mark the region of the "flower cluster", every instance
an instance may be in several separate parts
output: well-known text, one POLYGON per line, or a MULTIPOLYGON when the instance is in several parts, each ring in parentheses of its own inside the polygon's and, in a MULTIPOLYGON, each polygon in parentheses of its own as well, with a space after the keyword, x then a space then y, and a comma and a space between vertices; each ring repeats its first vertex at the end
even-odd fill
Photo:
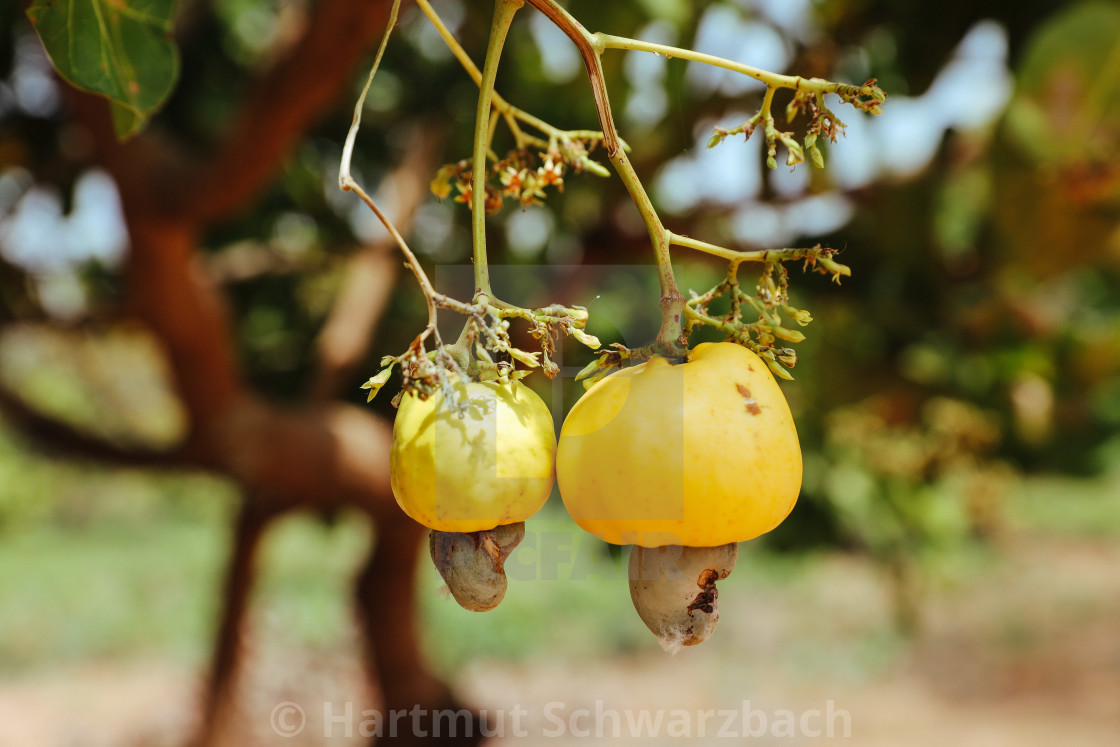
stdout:
MULTIPOLYGON (((513 149, 502 159, 491 156, 485 180, 486 188, 485 210, 489 214, 497 213, 508 199, 517 201, 522 207, 541 203, 547 198, 549 187, 563 192, 565 175, 570 172, 577 174, 586 171, 601 176, 609 176, 609 172, 589 156, 602 139, 601 132, 564 132, 549 139, 547 143, 540 141, 541 149, 519 148, 513 149)), ((473 159, 465 159, 458 162, 446 164, 440 168, 430 185, 432 193, 441 200, 450 196, 457 202, 472 206, 473 186, 473 159)))
MULTIPOLYGON (((486 188, 485 211, 489 214, 497 213, 508 199, 516 200, 522 207, 541 203, 547 198, 547 188, 563 192, 564 176, 568 163, 559 149, 540 152, 521 149, 511 151, 505 158, 493 164, 487 171, 485 184, 486 188)), ((452 195, 454 200, 471 207, 473 196, 473 163, 470 158, 455 163, 447 164, 440 168, 430 185, 431 190, 440 200, 452 195)))
MULTIPOLYGON (((786 121, 792 123, 802 112, 810 117, 802 144, 797 141, 793 133, 778 130, 771 113, 772 89, 770 89, 759 112, 738 127, 728 129, 717 126, 708 142, 709 149, 719 145, 729 136, 741 134, 748 140, 758 126, 763 127, 767 150, 767 166, 776 169, 777 144, 781 143, 787 150, 786 166, 793 166, 804 161, 806 152, 816 167, 823 167, 824 159, 817 143, 821 136, 833 143, 846 125, 826 106, 824 98, 826 91, 819 88, 797 87, 786 109, 786 121)), ((878 87, 874 78, 860 86, 831 83, 827 92, 837 94, 843 102, 871 114, 880 114, 886 96, 878 87)))
POLYGON ((774 374, 785 379, 793 379, 787 371, 797 364, 797 352, 793 349, 780 343, 798 343, 806 338, 799 330, 785 326, 785 321, 791 320, 801 328, 813 321, 810 312, 791 306, 789 295, 789 274, 783 262, 800 259, 804 262, 803 269, 829 275, 838 282, 840 277, 851 274, 849 268, 834 261, 835 250, 817 245, 808 249, 783 250, 768 252, 753 295, 743 291, 739 284, 737 266, 732 265, 723 281, 702 295, 693 294, 687 305, 686 313, 690 322, 689 327, 699 324, 713 327, 726 334, 728 338, 749 348, 762 357, 774 374), (727 296, 731 306, 726 314, 716 315, 709 311, 709 306, 715 299, 727 296), (758 317, 753 321, 744 321, 743 314, 748 309, 758 317))
MULTIPOLYGON (((412 391, 423 400, 437 391, 442 391, 445 401, 455 404, 461 399, 453 388, 465 378, 483 381, 499 381, 503 383, 522 378, 538 367, 551 379, 560 369, 552 360, 559 334, 567 334, 593 350, 601 346, 600 340, 584 330, 588 317, 587 309, 579 306, 569 307, 557 304, 535 309, 525 309, 501 303, 480 293, 470 305, 438 294, 436 301, 439 307, 452 309, 466 316, 464 329, 455 345, 445 345, 439 340, 434 328, 430 326, 415 339, 405 353, 399 356, 385 356, 381 362, 382 370, 361 386, 368 391, 367 401, 371 401, 388 381, 394 368, 399 366, 402 376, 402 391, 412 391), (511 320, 516 318, 528 322, 530 335, 539 342, 542 350, 530 352, 517 347, 509 335, 511 320), (429 336, 435 338, 436 348, 428 352, 425 342, 429 336)), ((398 394, 393 403, 395 407, 403 394, 398 394)))

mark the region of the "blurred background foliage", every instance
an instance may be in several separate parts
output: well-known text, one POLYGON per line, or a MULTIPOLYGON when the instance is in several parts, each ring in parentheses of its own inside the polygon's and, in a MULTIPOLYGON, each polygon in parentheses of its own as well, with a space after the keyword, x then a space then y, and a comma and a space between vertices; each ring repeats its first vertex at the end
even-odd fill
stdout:
MULTIPOLYGON (((961 548, 998 538, 1008 515, 1023 511, 1037 475, 1105 476, 1120 457, 1120 10, 1118 2, 825 0, 634 0, 630 2, 571 0, 567 6, 588 28, 692 47, 779 71, 858 83, 875 76, 891 98, 878 119, 839 109, 847 135, 826 150, 826 168, 766 171, 757 139, 704 148, 713 127, 738 125, 760 104, 760 86, 726 72, 639 53, 607 54, 606 73, 622 134, 634 147, 633 161, 672 230, 747 249, 820 243, 841 248, 853 275, 838 288, 819 275, 792 274, 794 304, 813 313, 793 382, 786 385, 806 454, 806 482, 797 511, 761 543, 791 555, 825 547, 867 552, 886 568, 901 625, 916 624, 922 586, 961 548)), ((184 416, 168 388, 158 350, 142 330, 104 315, 119 301, 126 245, 111 179, 86 165, 84 135, 66 120, 59 88, 18 3, 8 2, 0 14, 0 378, 34 405, 112 440, 164 446, 182 434, 184 416)), ((65 634, 40 630, 41 612, 65 599, 74 578, 50 578, 51 553, 124 553, 113 532, 157 538, 120 558, 122 575, 147 553, 169 553, 212 585, 229 510, 227 488, 205 477, 112 470, 41 454, 10 428, 0 431, 0 598, 23 600, 0 611, 0 667, 36 658, 37 635, 63 655, 65 634)), ((341 147, 360 80, 291 155, 280 177, 252 209, 205 237, 207 267, 223 283, 235 310, 238 352, 255 385, 270 397, 295 401, 308 387, 314 341, 353 250, 383 235, 372 214, 335 186, 341 147)), ((657 285, 644 230, 619 180, 572 175, 544 207, 506 208, 489 223, 496 291, 514 301, 579 303, 591 309, 590 330, 607 342, 646 343, 657 329, 657 285)), ((377 186, 418 135, 448 163, 468 155, 476 90, 416 8, 408 4, 372 90, 353 165, 360 182, 377 186)), ((232 0, 184 4, 176 25, 183 77, 151 126, 206 149, 258 69, 282 52, 306 18, 307 2, 232 0)), ((576 51, 542 18, 527 9, 516 21, 497 85, 508 101, 562 128, 598 126, 576 51)), ((461 286, 470 252, 468 213, 461 204, 430 198, 415 215, 410 239, 438 285, 461 286)), ((160 624, 178 641, 207 626, 215 601, 200 586, 159 596, 169 611, 163 624, 131 618, 131 632, 93 634, 95 653, 160 643, 160 624)), ((351 398, 384 353, 403 350, 424 323, 424 302, 406 278, 391 299, 351 398)), ((489 26, 488 3, 440 0, 435 7, 478 61, 489 26)), ((446 663, 473 649, 517 652, 509 636, 487 647, 485 630, 454 623, 436 640, 446 663)), ((507 614, 536 615, 521 630, 538 637, 571 601, 551 586, 507 614)), ((354 530, 303 526, 290 541, 308 553, 355 546, 354 530), (352 533, 325 546, 320 532, 352 533)), ((723 268, 679 249, 682 286, 701 292, 718 280, 723 268)), ((581 391, 569 378, 554 384, 534 380, 560 417, 581 391)), ((1069 503, 1115 526, 1115 500, 1098 490, 1069 503)), ((148 590, 165 589, 156 563, 130 599, 101 598, 106 609, 135 609, 148 590)), ((1061 486, 1028 506, 1050 522, 1068 490, 1061 486)), ((646 645, 633 626, 617 630, 606 646, 646 645)), ((317 609, 322 575, 306 580, 308 609, 317 609)), ((570 345, 563 365, 571 373, 590 360, 570 345)), ((601 547, 594 554, 606 569, 616 561, 601 547)), ((562 521, 554 499, 545 517, 562 521)), ((390 396, 373 404, 388 417, 390 396)), ((313 637, 321 619, 302 626, 313 637)))

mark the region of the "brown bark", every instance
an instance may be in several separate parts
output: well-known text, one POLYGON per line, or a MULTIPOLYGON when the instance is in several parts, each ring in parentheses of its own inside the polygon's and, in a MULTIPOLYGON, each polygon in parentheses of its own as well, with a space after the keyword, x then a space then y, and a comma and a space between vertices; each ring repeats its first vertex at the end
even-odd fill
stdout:
POLYGON ((269 523, 275 516, 275 512, 250 499, 243 502, 234 528, 233 547, 227 570, 223 595, 223 607, 212 651, 211 668, 203 715, 202 732, 198 741, 201 745, 212 744, 221 733, 230 715, 230 705, 234 697, 236 668, 240 655, 244 619, 255 574, 254 562, 257 548, 269 523))
POLYGON ((14 426, 25 436, 49 449, 66 456, 103 462, 118 465, 142 467, 182 467, 191 466, 192 462, 182 448, 164 452, 117 445, 100 438, 84 433, 67 423, 47 415, 30 406, 19 396, 4 386, 0 386, 0 412, 8 425, 14 426))
POLYGON ((392 3, 385 0, 321 0, 311 14, 304 34, 287 56, 251 87, 250 97, 231 127, 225 140, 194 177, 183 183, 183 195, 191 199, 176 201, 193 220, 202 223, 218 220, 242 210, 271 179, 278 164, 318 118, 337 103, 341 94, 354 79, 357 66, 383 32, 392 3))
MULTIPOLYGON (((378 539, 354 592, 366 635, 367 655, 385 701, 399 707, 445 707, 451 700, 447 687, 424 669, 417 639, 415 564, 425 531, 403 516, 394 502, 389 483, 390 426, 366 409, 330 400, 365 352, 371 332, 384 306, 393 278, 384 248, 365 250, 355 258, 348 288, 318 344, 321 368, 309 400, 299 409, 284 409, 251 390, 236 357, 229 307, 220 288, 206 273, 197 251, 211 225, 247 208, 269 181, 287 152, 355 77, 357 64, 381 35, 391 3, 387 0, 322 0, 314 8, 301 39, 251 87, 252 93, 209 158, 195 159, 151 130, 124 144, 115 141, 105 102, 83 94, 71 93, 72 114, 92 136, 95 160, 116 178, 131 244, 126 265, 129 311, 152 330, 168 359, 174 386, 190 417, 186 442, 171 454, 147 454, 108 446, 30 410, 18 398, 0 393, 0 408, 32 432, 88 456, 132 463, 201 467, 233 478, 247 497, 241 511, 225 587, 225 606, 215 645, 207 715, 216 719, 234 688, 241 631, 252 578, 254 552, 271 519, 289 509, 357 506, 375 521, 378 539)), ((428 162, 430 145, 420 143, 395 184, 407 220, 426 187, 416 160, 428 162)))
MULTIPOLYGON (((418 630, 414 622, 414 611, 417 603, 414 573, 419 548, 429 532, 399 512, 393 518, 380 520, 377 542, 357 580, 354 595, 361 612, 362 628, 366 645, 366 664, 373 680, 383 683, 392 682, 392 687, 382 688, 382 712, 407 711, 419 704, 430 713, 434 710, 458 711, 464 706, 456 701, 446 685, 426 675, 416 667, 416 662, 422 658, 418 630)), ((484 742, 479 720, 475 717, 470 724, 456 723, 457 731, 437 737, 425 728, 425 735, 411 733, 411 727, 385 741, 405 745, 429 744, 434 741, 452 745, 475 745, 484 742)))

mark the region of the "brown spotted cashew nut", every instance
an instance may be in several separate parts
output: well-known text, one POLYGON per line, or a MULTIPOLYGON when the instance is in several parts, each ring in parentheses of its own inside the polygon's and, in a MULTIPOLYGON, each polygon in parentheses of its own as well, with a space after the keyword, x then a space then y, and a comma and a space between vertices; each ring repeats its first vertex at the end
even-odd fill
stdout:
POLYGON ((492 530, 467 533, 444 532, 433 530, 430 537, 430 554, 435 565, 452 595, 461 606, 472 611, 487 611, 497 606, 504 597, 507 581, 503 563, 524 537, 525 527, 523 522, 496 527, 492 530))
POLYGON ((633 547, 629 562, 629 586, 633 603, 640 617, 667 651, 676 652, 680 647, 696 645, 706 640, 714 630, 719 620, 716 582, 727 577, 734 567, 737 556, 737 543, 710 548, 697 548, 669 545, 655 548, 633 547))

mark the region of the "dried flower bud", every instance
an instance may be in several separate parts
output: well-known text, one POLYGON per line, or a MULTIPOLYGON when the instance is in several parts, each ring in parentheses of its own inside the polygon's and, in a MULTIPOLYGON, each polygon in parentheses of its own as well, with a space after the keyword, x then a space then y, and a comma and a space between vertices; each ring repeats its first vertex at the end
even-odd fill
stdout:
POLYGON ((777 360, 786 367, 791 368, 795 366, 797 362, 797 352, 791 348, 782 348, 776 350, 775 353, 777 360))

